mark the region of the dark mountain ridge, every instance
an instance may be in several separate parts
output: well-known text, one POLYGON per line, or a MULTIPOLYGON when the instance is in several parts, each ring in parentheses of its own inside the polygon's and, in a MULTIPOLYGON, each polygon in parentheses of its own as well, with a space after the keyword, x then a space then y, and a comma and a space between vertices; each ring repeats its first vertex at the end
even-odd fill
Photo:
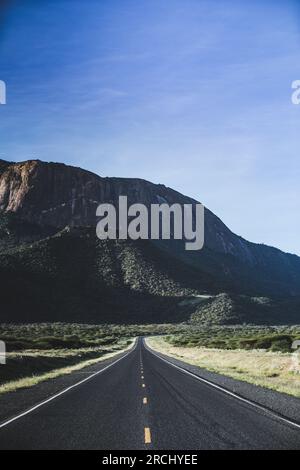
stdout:
POLYGON ((47 163, 36 160, 14 163, 0 160, 0 277, 5 299, 1 306, 6 310, 3 318, 20 319, 18 302, 12 292, 17 292, 26 299, 26 311, 20 316, 33 321, 60 318, 100 321, 116 321, 122 317, 125 321, 141 316, 148 321, 173 320, 191 313, 191 309, 176 309, 181 299, 209 293, 213 295, 226 292, 230 295, 269 296, 280 298, 300 295, 300 258, 274 248, 249 242, 231 232, 220 219, 205 208, 205 245, 203 250, 190 252, 184 250, 184 242, 180 240, 138 241, 114 241, 100 242, 95 235, 97 205, 103 202, 118 203, 119 195, 127 195, 129 204, 137 202, 148 205, 161 202, 188 204, 197 202, 163 185, 159 185, 140 179, 102 177, 88 171, 58 163, 47 163), (78 263, 74 265, 72 261, 76 256, 81 253, 78 263), (52 292, 47 299, 47 290, 52 292), (116 282, 111 284, 111 276, 116 282))

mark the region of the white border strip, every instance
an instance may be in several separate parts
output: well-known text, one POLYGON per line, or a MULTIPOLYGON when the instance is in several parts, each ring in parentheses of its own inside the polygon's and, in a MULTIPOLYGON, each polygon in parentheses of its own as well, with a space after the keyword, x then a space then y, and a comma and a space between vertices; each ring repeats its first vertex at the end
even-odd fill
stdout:
POLYGON ((288 424, 300 429, 300 424, 288 419, 265 407, 245 398, 241 397, 241 396, 222 387, 187 370, 179 366, 174 364, 166 359, 163 358, 159 355, 147 344, 144 339, 144 344, 146 349, 152 354, 161 360, 185 373, 202 382, 236 399, 261 410, 270 415, 274 418, 276 418, 288 424))
POLYGON ((94 373, 82 380, 54 395, 40 403, 32 407, 26 411, 0 424, 0 429, 25 416, 29 414, 37 409, 54 400, 67 392, 80 385, 84 383, 98 375, 102 373, 122 360, 130 354, 135 350, 137 345, 137 341, 135 341, 133 348, 129 350, 126 354, 112 363, 100 370, 94 373))

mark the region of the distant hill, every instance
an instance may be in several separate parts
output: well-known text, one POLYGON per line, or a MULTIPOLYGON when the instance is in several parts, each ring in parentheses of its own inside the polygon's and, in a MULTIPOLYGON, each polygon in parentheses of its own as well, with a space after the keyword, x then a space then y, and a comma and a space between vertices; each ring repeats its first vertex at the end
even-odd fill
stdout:
POLYGON ((119 195, 128 195, 129 204, 139 202, 148 206, 152 203, 195 203, 195 201, 163 185, 156 185, 141 179, 117 178, 103 178, 85 170, 56 163, 46 163, 36 160, 18 163, 0 161, 0 273, 1 307, 0 321, 38 321, 149 322, 187 320, 192 313, 193 321, 202 321, 214 310, 216 323, 263 321, 285 323, 298 319, 297 296, 300 296, 300 258, 268 246, 251 243, 231 232, 218 217, 206 209, 205 248, 198 252, 185 251, 183 241, 99 241, 95 235, 97 205, 103 202, 117 203, 119 195), (204 294, 214 296, 204 307, 184 301, 204 294), (271 297, 270 306, 264 310, 250 299, 258 297, 271 297), (225 292, 225 298, 218 295, 225 292))
POLYGON ((191 322, 196 325, 198 324, 215 325, 229 324, 252 323, 257 325, 262 324, 282 324, 286 323, 299 324, 300 301, 300 297, 288 298, 284 300, 272 299, 265 297, 251 297, 251 296, 222 293, 221 294, 204 299, 196 304, 194 304, 194 311, 191 317, 191 322))

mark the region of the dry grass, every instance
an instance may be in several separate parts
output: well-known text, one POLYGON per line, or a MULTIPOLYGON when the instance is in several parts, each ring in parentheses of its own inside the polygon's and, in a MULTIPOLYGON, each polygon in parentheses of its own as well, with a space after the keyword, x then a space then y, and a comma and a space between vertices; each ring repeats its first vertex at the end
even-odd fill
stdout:
MULTIPOLYGON (((35 375, 28 377, 8 382, 0 386, 0 394, 18 390, 22 388, 27 388, 42 382, 48 380, 74 372, 103 361, 112 357, 122 352, 129 350, 133 345, 134 339, 128 346, 103 355, 100 357, 92 359, 79 362, 77 364, 67 367, 58 368, 46 373, 39 375, 35 375)), ((60 353, 65 356, 73 356, 77 354, 76 351, 65 350, 60 353)), ((58 351, 43 351, 43 356, 45 353, 51 358, 54 354, 57 355, 58 351)), ((27 354, 32 354, 32 351, 27 351, 22 353, 10 353, 13 355, 17 355, 22 354, 23 356, 27 354)), ((37 351, 34 351, 34 355, 38 355, 37 351)))
POLYGON ((298 397, 300 397, 300 370, 295 361, 293 355, 289 353, 273 352, 269 352, 262 350, 229 350, 200 347, 183 347, 173 346, 160 337, 147 338, 148 345, 155 350, 184 361, 190 364, 240 380, 248 382, 298 397))
POLYGON ((68 358, 84 356, 86 354, 90 352, 96 352, 98 351, 102 353, 109 352, 120 352, 120 344, 104 347, 99 348, 99 347, 80 348, 72 349, 65 348, 57 349, 47 349, 43 350, 35 349, 27 349, 20 351, 7 352, 6 355, 7 360, 20 358, 33 357, 45 357, 50 358, 55 357, 68 358))

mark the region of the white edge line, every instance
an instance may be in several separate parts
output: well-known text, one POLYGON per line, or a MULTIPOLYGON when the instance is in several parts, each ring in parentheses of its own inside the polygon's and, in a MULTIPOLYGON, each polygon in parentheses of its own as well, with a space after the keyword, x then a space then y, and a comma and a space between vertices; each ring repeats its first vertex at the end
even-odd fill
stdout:
POLYGON ((0 424, 0 429, 23 417, 27 415, 46 404, 52 401, 74 388, 86 382, 96 376, 102 373, 122 360, 134 351, 137 345, 137 341, 136 341, 133 348, 129 350, 126 354, 112 363, 108 365, 99 371, 94 373, 82 380, 70 386, 58 393, 30 408, 26 411, 0 424))
POLYGON ((221 391, 226 394, 261 410, 275 418, 276 418, 288 424, 300 429, 300 424, 286 418, 267 408, 252 401, 242 397, 222 387, 187 370, 179 366, 174 364, 166 359, 163 358, 154 352, 154 351, 144 340, 144 344, 147 350, 161 360, 185 373, 210 386, 221 391))

